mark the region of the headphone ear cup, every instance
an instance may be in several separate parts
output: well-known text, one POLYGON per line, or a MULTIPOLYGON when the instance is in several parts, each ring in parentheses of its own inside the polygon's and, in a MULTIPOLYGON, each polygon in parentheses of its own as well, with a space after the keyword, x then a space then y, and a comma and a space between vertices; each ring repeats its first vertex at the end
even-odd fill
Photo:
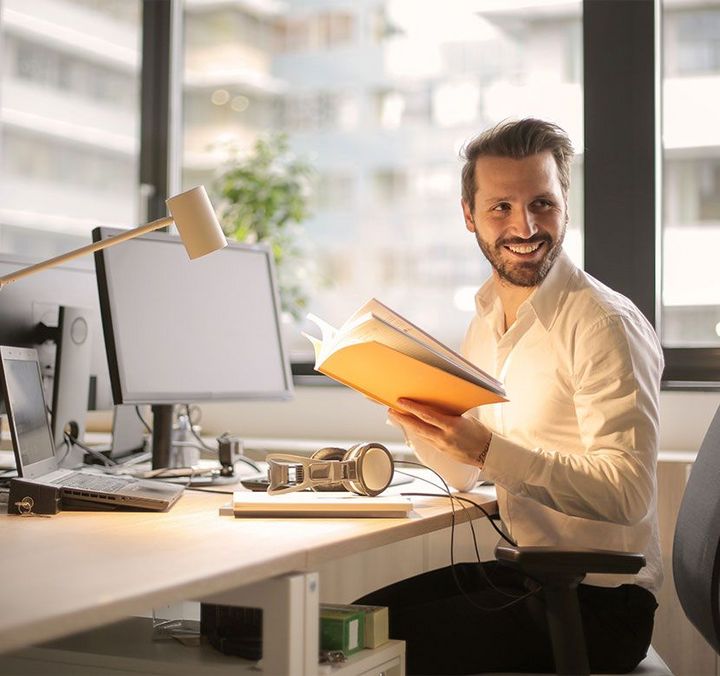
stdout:
MULTIPOLYGON (((318 450, 311 455, 312 460, 339 461, 343 460, 347 452, 345 449, 334 447, 327 447, 318 450)), ((313 490, 318 492, 327 491, 341 491, 348 490, 345 485, 345 482, 339 481, 341 482, 331 482, 326 484, 313 487, 313 490)))
POLYGON ((357 444, 349 448, 343 460, 347 461, 354 460, 356 464, 356 470, 357 478, 353 480, 346 480, 342 482, 346 489, 360 495, 373 497, 379 494, 388 487, 392 479, 394 471, 394 463, 391 455, 387 448, 381 444, 374 442, 357 444))
POLYGON ((347 452, 345 449, 334 447, 325 447, 314 452, 311 456, 312 459, 323 460, 343 460, 347 452))

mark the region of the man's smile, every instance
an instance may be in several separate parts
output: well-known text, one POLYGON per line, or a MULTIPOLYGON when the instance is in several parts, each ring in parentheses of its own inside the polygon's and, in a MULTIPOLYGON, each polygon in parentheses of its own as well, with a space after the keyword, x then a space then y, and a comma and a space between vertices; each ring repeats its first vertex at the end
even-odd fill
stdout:
POLYGON ((544 246, 544 241, 520 244, 508 244, 504 245, 505 249, 518 256, 525 257, 531 257, 544 246))

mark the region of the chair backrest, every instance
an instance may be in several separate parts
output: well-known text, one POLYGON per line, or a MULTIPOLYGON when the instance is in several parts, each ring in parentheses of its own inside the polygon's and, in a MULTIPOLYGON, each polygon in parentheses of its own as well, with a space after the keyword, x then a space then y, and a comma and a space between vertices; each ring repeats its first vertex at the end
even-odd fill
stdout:
POLYGON ((715 650, 720 654, 720 602, 719 591, 720 569, 720 409, 718 409, 705 436, 692 469, 681 504, 674 535, 673 552, 673 573, 675 586, 684 611, 688 618, 715 650))

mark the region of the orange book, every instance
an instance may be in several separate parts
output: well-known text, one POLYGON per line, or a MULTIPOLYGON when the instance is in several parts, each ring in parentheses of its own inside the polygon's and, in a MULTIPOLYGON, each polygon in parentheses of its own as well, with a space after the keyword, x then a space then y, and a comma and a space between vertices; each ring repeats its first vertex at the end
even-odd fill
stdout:
POLYGON ((446 346, 375 299, 371 299, 355 312, 340 328, 336 329, 314 315, 307 315, 321 329, 322 339, 303 334, 314 344, 316 370, 384 405, 402 411, 397 399, 404 397, 433 405, 449 413, 460 414, 479 405, 506 401, 505 392, 501 383, 446 346))

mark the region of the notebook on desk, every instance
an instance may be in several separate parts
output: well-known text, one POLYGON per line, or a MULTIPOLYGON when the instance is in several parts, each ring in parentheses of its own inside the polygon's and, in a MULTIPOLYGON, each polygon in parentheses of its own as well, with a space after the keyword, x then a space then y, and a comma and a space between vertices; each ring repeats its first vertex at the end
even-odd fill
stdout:
POLYGON ((50 429, 42 384, 41 372, 36 350, 0 346, 0 374, 18 475, 26 480, 60 487, 64 507, 72 506, 87 509, 101 509, 116 508, 164 511, 174 504, 183 492, 183 487, 156 481, 148 481, 86 473, 60 468, 50 429))
POLYGON ((234 492, 232 503, 220 509, 220 515, 232 515, 239 518, 248 517, 315 517, 404 518, 409 516, 412 509, 412 502, 405 496, 390 496, 366 497, 347 492, 299 492, 277 495, 244 490, 234 492))

